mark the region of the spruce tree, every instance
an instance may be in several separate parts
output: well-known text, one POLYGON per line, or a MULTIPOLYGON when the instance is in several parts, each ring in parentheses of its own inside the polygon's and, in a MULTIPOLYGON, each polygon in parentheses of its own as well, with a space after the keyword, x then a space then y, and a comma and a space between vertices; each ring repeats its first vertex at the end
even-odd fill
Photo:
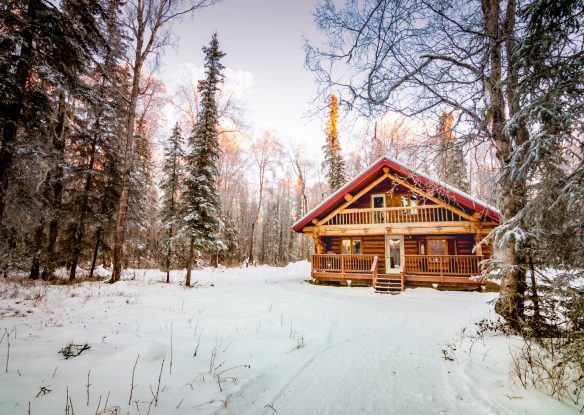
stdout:
POLYGON ((156 206, 157 200, 152 173, 154 169, 151 144, 152 136, 151 126, 146 118, 146 111, 143 111, 136 124, 136 135, 134 139, 135 145, 130 181, 128 204, 129 210, 127 220, 127 233, 126 244, 129 258, 133 258, 135 262, 133 266, 137 269, 141 267, 141 259, 150 259, 152 255, 152 240, 153 232, 156 232, 157 218, 157 211, 156 206))
POLYGON ((453 113, 441 112, 438 130, 438 153, 436 165, 436 172, 439 179, 465 192, 469 192, 468 171, 462 147, 455 139, 452 132, 454 117, 453 113))
POLYGON ((347 179, 345 169, 345 163, 341 153, 341 149, 339 141, 337 128, 339 107, 338 100, 335 94, 332 94, 329 99, 328 107, 329 115, 326 125, 326 143, 323 147, 325 154, 323 165, 331 193, 333 193, 346 183, 347 179))
MULTIPOLYGON (((77 114, 71 115, 76 125, 71 136, 72 151, 70 157, 73 168, 66 175, 66 181, 74 183, 74 187, 70 191, 66 209, 75 214, 69 219, 66 230, 69 243, 68 251, 71 258, 69 276, 71 280, 75 278, 79 260, 91 246, 94 252, 99 243, 87 236, 100 234, 104 221, 111 220, 111 212, 118 199, 110 190, 113 182, 112 174, 119 176, 119 141, 126 117, 127 82, 126 73, 121 63, 126 47, 121 28, 121 0, 101 0, 106 13, 105 30, 107 45, 100 60, 96 60, 89 71, 89 79, 94 81, 88 85, 89 99, 78 103, 77 114)), ((93 273, 94 259, 90 274, 93 273)))
POLYGON ((169 276, 172 260, 172 248, 177 224, 179 219, 180 205, 179 197, 182 192, 183 175, 182 166, 185 156, 183 148, 183 142, 181 130, 178 122, 174 127, 165 150, 162 171, 162 179, 160 186, 162 193, 160 216, 165 233, 165 241, 163 247, 162 263, 167 275, 166 282, 169 283, 169 276))
POLYGON ((201 105, 196 124, 189 139, 190 152, 187 158, 187 179, 186 177, 182 219, 183 223, 183 229, 189 239, 189 251, 187 265, 186 285, 190 287, 190 277, 195 251, 199 254, 202 250, 223 249, 223 243, 219 240, 218 233, 222 225, 220 218, 220 200, 217 187, 217 183, 219 172, 217 165, 220 153, 218 124, 219 120, 216 96, 224 77, 222 72, 224 68, 220 61, 225 55, 219 48, 219 43, 215 32, 208 47, 203 47, 205 58, 205 78, 198 83, 198 89, 201 99, 201 105))

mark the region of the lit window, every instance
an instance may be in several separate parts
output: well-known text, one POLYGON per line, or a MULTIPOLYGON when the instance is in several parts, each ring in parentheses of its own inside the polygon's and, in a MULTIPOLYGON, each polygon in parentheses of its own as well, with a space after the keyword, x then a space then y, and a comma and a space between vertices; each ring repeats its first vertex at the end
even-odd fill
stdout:
POLYGON ((341 244, 341 253, 345 255, 349 255, 351 254, 356 255, 360 255, 361 253, 361 240, 359 239, 342 239, 341 244))
POLYGON ((429 255, 447 255, 448 253, 448 247, 447 240, 445 239, 431 239, 429 240, 428 241, 428 250, 429 255))
POLYGON ((342 242, 342 254, 351 254, 351 240, 349 239, 343 239, 342 242))

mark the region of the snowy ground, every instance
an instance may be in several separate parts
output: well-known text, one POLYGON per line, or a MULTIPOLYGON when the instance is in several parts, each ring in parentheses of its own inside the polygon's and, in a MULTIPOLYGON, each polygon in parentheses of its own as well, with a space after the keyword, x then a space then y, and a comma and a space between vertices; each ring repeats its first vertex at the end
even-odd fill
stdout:
POLYGON ((297 263, 284 268, 260 268, 196 271, 193 278, 196 288, 187 289, 177 284, 185 272, 172 273, 172 284, 162 284, 163 274, 157 271, 126 271, 125 280, 117 284, 85 283, 73 286, 24 286, 9 280, 0 281, 0 364, 0 414, 148 414, 223 414, 374 415, 397 414, 570 414, 578 411, 538 392, 509 384, 509 352, 516 344, 513 339, 489 336, 472 347, 458 347, 462 329, 489 315, 493 294, 436 291, 431 289, 408 290, 397 296, 375 295, 370 288, 312 286, 303 281, 309 274, 308 263, 297 263), (80 355, 66 360, 58 351, 71 342, 91 346, 80 355), (443 349, 454 361, 445 360, 443 349))

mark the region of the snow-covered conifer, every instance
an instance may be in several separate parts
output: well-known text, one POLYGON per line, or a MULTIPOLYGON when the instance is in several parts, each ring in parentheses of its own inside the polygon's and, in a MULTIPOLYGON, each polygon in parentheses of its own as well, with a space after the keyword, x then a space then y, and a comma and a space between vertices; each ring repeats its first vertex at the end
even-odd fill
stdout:
POLYGON ((208 47, 202 47, 205 55, 205 78, 199 81, 198 88, 201 99, 200 103, 201 107, 196 124, 189 139, 190 151, 187 157, 187 176, 185 182, 185 189, 182 212, 183 230, 189 239, 189 253, 187 263, 187 270, 186 285, 190 286, 190 275, 195 252, 199 253, 205 250, 212 250, 222 249, 223 245, 218 236, 222 223, 220 219, 220 200, 217 189, 217 181, 219 173, 217 166, 220 154, 218 124, 219 120, 216 97, 219 86, 223 81, 223 66, 220 60, 226 55, 219 48, 219 41, 215 32, 208 47))
POLYGON ((182 133, 178 122, 173 129, 165 149, 162 171, 162 179, 160 183, 160 188, 162 192, 160 213, 160 217, 165 233, 165 238, 163 247, 162 262, 167 275, 166 280, 169 283, 169 275, 172 262, 173 244, 173 239, 180 216, 180 196, 182 191, 183 181, 183 164, 185 155, 183 147, 183 142, 182 133))

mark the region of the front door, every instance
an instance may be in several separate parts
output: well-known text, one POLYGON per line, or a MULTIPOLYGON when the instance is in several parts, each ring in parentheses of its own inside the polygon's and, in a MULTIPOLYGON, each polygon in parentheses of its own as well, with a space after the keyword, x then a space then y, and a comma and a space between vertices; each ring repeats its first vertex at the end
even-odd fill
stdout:
POLYGON ((399 274, 402 257, 404 254, 404 236, 385 236, 385 251, 386 269, 386 273, 391 274, 399 274))

